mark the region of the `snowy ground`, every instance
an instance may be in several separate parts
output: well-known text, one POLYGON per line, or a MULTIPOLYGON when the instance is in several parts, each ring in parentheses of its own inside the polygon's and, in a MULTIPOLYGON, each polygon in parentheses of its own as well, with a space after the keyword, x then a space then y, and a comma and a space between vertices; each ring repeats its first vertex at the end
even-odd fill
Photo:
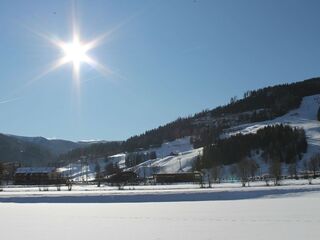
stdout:
MULTIPOLYGON (((243 188, 223 191, 219 190, 210 190, 212 199, 202 200, 179 201, 179 196, 191 196, 178 191, 174 192, 172 201, 135 202, 131 201, 119 203, 115 194, 113 194, 115 201, 110 203, 88 202, 76 203, 69 198, 69 202, 53 203, 32 203, 25 201, 20 203, 2 201, 9 198, 0 198, 0 213, 1 239, 11 240, 30 239, 36 240, 77 239, 137 239, 141 240, 148 239, 201 239, 255 239, 319 239, 320 209, 319 201, 320 197, 320 186, 313 186, 301 185, 276 188, 255 187, 244 189, 243 188), (235 193, 229 200, 225 200, 230 193, 235 193), (240 194, 244 198, 237 198, 240 194), (256 194, 260 191, 265 194, 256 194), (220 196, 218 200, 215 196, 220 196)), ((195 196, 199 196, 209 190, 198 190, 195 196)), ((102 199, 106 195, 95 194, 97 200, 102 199)), ((132 196, 132 194, 127 194, 123 196, 132 196)), ((87 195, 83 199, 91 197, 87 195)))

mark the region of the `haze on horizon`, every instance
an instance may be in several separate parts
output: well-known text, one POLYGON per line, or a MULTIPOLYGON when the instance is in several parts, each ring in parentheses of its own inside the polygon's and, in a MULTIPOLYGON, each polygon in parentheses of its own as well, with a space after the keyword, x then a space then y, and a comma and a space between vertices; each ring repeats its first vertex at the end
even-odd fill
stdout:
POLYGON ((0 1, 0 27, 1 31, 0 48, 0 121, 1 125, 0 132, 28 136, 40 136, 73 140, 92 139, 121 140, 184 116, 227 103, 232 96, 241 96, 247 90, 283 83, 289 83, 319 76, 320 38, 319 29, 320 17, 318 13, 320 2, 315 0, 305 1, 300 0, 268 1, 217 1, 203 0, 149 1, 145 0, 137 1, 46 1, 34 0, 26 1, 0 1), (72 41, 72 13, 73 9, 83 41, 89 41, 111 31, 98 46, 89 50, 88 55, 113 72, 109 74, 84 63, 81 64, 78 91, 73 80, 72 63, 67 63, 45 75, 41 75, 55 59, 61 57, 61 51, 49 41, 36 33, 44 33, 51 39, 58 38, 66 42, 72 41))

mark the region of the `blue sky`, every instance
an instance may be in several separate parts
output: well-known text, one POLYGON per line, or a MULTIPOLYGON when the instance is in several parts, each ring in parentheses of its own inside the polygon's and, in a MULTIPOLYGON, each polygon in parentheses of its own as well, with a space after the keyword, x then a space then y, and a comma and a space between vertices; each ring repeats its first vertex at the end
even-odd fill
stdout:
POLYGON ((244 91, 271 85, 302 80, 320 75, 320 28, 319 1, 297 1, 293 0, 271 1, 254 0, 248 1, 208 0, 108 1, 86 0, 73 2, 69 1, 28 1, 8 0, 0 2, 0 67, 0 132, 28 136, 41 136, 74 140, 93 139, 120 140, 169 122, 180 116, 185 116, 226 103, 235 95, 241 97, 244 91), (77 94, 72 76, 72 64, 66 64, 33 82, 61 53, 57 47, 34 32, 41 32, 65 41, 70 41, 72 33, 71 20, 72 6, 74 6, 83 41, 88 41, 118 26, 114 32, 100 45, 88 52, 90 56, 115 72, 107 76, 84 64, 81 65, 80 86, 80 94, 77 94))

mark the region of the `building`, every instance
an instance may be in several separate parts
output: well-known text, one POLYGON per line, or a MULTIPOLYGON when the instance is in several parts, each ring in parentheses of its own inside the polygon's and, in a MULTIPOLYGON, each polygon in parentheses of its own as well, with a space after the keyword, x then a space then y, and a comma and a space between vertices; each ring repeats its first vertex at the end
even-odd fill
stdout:
POLYGON ((63 183, 63 180, 60 173, 56 171, 56 168, 52 167, 21 167, 16 170, 14 177, 14 184, 23 185, 40 185, 63 183))
POLYGON ((166 173, 154 174, 153 176, 155 183, 165 184, 172 183, 200 183, 202 180, 202 174, 199 172, 182 172, 180 173, 166 173))

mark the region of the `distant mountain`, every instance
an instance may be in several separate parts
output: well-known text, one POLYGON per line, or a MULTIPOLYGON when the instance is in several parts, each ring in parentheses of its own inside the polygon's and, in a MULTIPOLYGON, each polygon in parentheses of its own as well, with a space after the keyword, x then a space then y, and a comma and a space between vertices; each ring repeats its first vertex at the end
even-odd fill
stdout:
POLYGON ((88 147, 92 144, 101 142, 106 144, 106 141, 84 141, 74 142, 66 140, 58 139, 49 139, 42 137, 30 137, 5 134, 0 134, 0 162, 18 162, 24 165, 42 165, 53 164, 57 159, 57 157, 61 155, 76 149, 88 147))
POLYGON ((94 158, 99 157, 103 157, 123 152, 133 152, 145 149, 160 147, 163 143, 190 136, 194 148, 204 147, 209 145, 216 141, 225 130, 236 126, 275 119, 299 107, 304 97, 313 95, 320 94, 320 77, 289 84, 283 84, 245 92, 242 98, 232 97, 228 104, 209 110, 205 110, 188 117, 178 119, 174 121, 136 136, 131 137, 125 141, 87 141, 75 142, 63 140, 51 140, 41 137, 26 137, 7 135, 1 135, 0 142, 0 161, 21 161, 25 162, 32 161, 39 162, 37 161, 49 162, 43 159, 63 160, 75 160, 84 155, 94 158), (28 150, 28 154, 22 154, 21 149, 24 151, 28 150))
POLYGON ((55 159, 54 155, 47 149, 27 141, 24 141, 20 139, 2 134, 0 134, 0 162, 17 162, 27 166, 41 165, 45 165, 53 162, 55 159))
POLYGON ((83 142, 79 143, 66 140, 54 139, 47 139, 43 137, 29 137, 21 136, 9 135, 9 136, 24 142, 30 143, 48 150, 54 155, 57 156, 72 150, 76 148, 87 146, 89 145, 89 143, 83 142))

